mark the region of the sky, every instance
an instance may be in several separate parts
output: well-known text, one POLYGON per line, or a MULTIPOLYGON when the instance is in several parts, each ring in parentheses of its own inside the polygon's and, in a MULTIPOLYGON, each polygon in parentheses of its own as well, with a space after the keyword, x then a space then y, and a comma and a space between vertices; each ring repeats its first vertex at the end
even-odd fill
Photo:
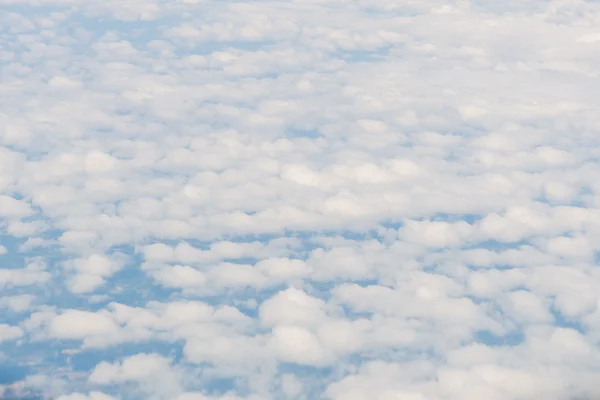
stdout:
POLYGON ((0 395, 3 399, 100 400, 589 400, 600 397, 600 165, 600 2, 587 0, 0 0, 0 395))

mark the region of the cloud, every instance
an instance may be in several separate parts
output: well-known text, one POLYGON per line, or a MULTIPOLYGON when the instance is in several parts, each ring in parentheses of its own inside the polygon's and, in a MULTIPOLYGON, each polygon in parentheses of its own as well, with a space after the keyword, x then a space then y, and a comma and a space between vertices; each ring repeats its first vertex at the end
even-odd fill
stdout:
POLYGON ((322 300, 311 297, 301 290, 291 288, 279 293, 261 304, 259 312, 261 324, 267 326, 273 326, 281 324, 295 324, 309 326, 317 324, 323 320, 326 316, 324 309, 326 305, 322 300))
POLYGON ((106 362, 102 362, 96 366, 89 377, 91 383, 103 385, 113 385, 128 382, 133 382, 139 385, 140 390, 146 393, 152 398, 173 398, 180 390, 180 377, 176 370, 171 367, 171 361, 159 355, 150 353, 148 354, 137 354, 126 358, 120 363, 111 364, 106 362))
POLYGON ((105 278, 109 277, 118 272, 126 261, 126 257, 121 254, 116 254, 109 258, 103 255, 93 254, 88 257, 70 260, 65 263, 65 267, 76 271, 76 275, 71 278, 68 283, 69 289, 75 293, 85 293, 94 291, 105 282, 105 278))
POLYGON ((7 390, 61 399, 155 398, 160 399, 483 399, 590 398, 597 394, 600 282, 597 268, 600 234, 598 140, 600 125, 597 40, 598 10, 594 2, 561 0, 505 2, 424 0, 412 3, 383 0, 256 1, 138 0, 0 0, 0 63, 0 295, 2 357, 28 367, 25 377, 7 390))
POLYGON ((52 319, 49 328, 49 334, 54 337, 68 339, 81 339, 90 336, 101 336, 113 334, 117 332, 117 326, 106 313, 97 313, 85 311, 73 310, 68 310, 52 319))
POLYGON ((16 287, 23 286, 40 285, 50 280, 51 276, 49 272, 46 271, 46 265, 40 258, 27 264, 25 268, 9 269, 0 269, 0 285, 3 287, 16 287))
POLYGON ((6 195, 2 195, 0 198, 0 209, 2 213, 0 215, 4 218, 21 218, 29 216, 33 214, 33 211, 29 205, 24 201, 15 199, 6 195))
POLYGON ((126 381, 139 381, 159 374, 169 365, 169 361, 155 354, 140 354, 128 358, 119 364, 100 363, 96 367, 88 379, 92 382, 103 384, 109 384, 113 382, 126 381))
POLYGON ((6 324, 0 324, 0 341, 7 341, 14 340, 21 337, 24 333, 23 332, 20 328, 14 326, 10 326, 6 324))
POLYGON ((24 312, 30 309, 31 304, 35 301, 35 296, 24 294, 22 295, 8 296, 0 298, 0 307, 9 309, 14 312, 24 312))
POLYGON ((327 350, 321 346, 318 340, 308 329, 295 326, 287 326, 283 325, 276 327, 273 331, 273 335, 269 343, 273 348, 278 357, 283 361, 304 365, 320 366, 327 362, 328 357, 327 350))

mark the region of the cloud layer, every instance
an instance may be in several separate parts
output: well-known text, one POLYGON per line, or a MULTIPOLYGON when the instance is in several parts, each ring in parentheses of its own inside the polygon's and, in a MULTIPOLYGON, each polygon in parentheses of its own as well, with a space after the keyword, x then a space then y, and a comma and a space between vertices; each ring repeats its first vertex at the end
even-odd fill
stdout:
POLYGON ((308 1, 114 0, 95 2, 76 0, 0 0, 0 241, 0 397, 39 395, 58 400, 218 400, 301 399, 362 400, 448 400, 587 399, 600 394, 600 271, 597 266, 600 243, 600 87, 599 80, 600 6, 585 0, 464 1, 312 0, 308 1))

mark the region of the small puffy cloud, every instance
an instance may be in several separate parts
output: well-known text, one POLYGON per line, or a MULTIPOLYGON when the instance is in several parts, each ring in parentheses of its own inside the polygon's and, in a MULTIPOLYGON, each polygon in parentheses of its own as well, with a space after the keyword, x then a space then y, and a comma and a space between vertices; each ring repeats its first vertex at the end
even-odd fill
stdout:
POLYGON ((0 324, 0 342, 4 341, 8 341, 17 339, 23 336, 24 334, 23 330, 18 327, 5 324, 0 324))
POLYGON ((104 284, 104 280, 101 276, 97 275, 87 274, 78 274, 72 278, 67 282, 69 289, 74 293, 78 294, 83 293, 87 293, 92 292, 99 287, 104 284))
POLYGON ((88 257, 75 259, 65 262, 65 267, 77 273, 67 281, 68 288, 74 293, 80 294, 92 292, 105 283, 105 279, 111 276, 121 269, 125 261, 125 257, 120 255, 109 257, 98 254, 94 254, 88 257))
POLYGON ((0 269, 0 287, 24 287, 43 284, 47 282, 51 279, 51 274, 46 271, 46 266, 44 262, 39 259, 28 264, 25 268, 11 269, 0 269))
POLYGON ((117 162, 114 158, 107 154, 97 151, 93 151, 95 152, 91 152, 85 156, 84 165, 86 172, 93 174, 105 173, 109 172, 115 168, 117 164, 117 162))
POLYGON ((17 199, 4 195, 0 195, 0 217, 13 219, 14 218, 20 218, 27 217, 33 214, 34 212, 30 205, 26 201, 17 199))
POLYGON ((109 384, 117 382, 134 381, 139 381, 154 377, 158 377, 168 369, 170 365, 170 360, 159 355, 150 353, 152 354, 138 354, 124 359, 123 362, 113 364, 105 362, 98 364, 94 369, 88 380, 92 382, 100 384, 109 384))
POLYGON ((113 320, 107 313, 82 311, 78 310, 68 310, 56 316, 50 322, 48 326, 48 334, 52 337, 63 339, 84 339, 88 337, 111 335, 116 333, 118 329, 118 325, 113 320))
POLYGON ((405 225, 399 229, 398 234, 399 238, 410 242, 428 247, 439 248, 451 247, 463 244, 471 239, 476 233, 476 229, 471 225, 463 221, 453 223, 433 221, 406 221, 405 225))
POLYGON ((159 398, 175 398, 181 391, 181 383, 182 377, 176 367, 171 366, 172 360, 155 353, 142 353, 125 358, 122 362, 112 363, 102 362, 95 367, 88 379, 92 384, 107 385, 112 386, 128 382, 133 382, 139 385, 141 390, 151 396, 159 396, 159 398))
POLYGON ((186 288, 203 287, 206 283, 206 277, 203 272, 189 266, 176 265, 176 266, 161 268, 160 270, 151 272, 154 279, 163 286, 170 288, 186 288))
POLYGON ((269 345, 276 354, 279 359, 285 362, 303 365, 321 366, 328 362, 331 356, 328 349, 322 346, 317 337, 308 329, 296 326, 281 325, 274 328, 272 335, 269 341, 269 345))
POLYGON ((259 310, 261 324, 265 326, 287 325, 291 324, 303 326, 311 326, 321 323, 326 318, 325 307, 325 303, 321 300, 310 296, 302 290, 291 288, 276 294, 276 295, 262 303, 259 310))
POLYGON ((28 310, 35 299, 35 296, 26 294, 22 295, 18 295, 12 296, 0 297, 0 307, 9 309, 14 312, 24 312, 28 310))
POLYGON ((541 298, 530 292, 526 291, 516 291, 508 294, 506 300, 502 302, 502 308, 505 314, 506 315, 514 319, 520 323, 550 323, 554 320, 549 308, 549 300, 541 298))

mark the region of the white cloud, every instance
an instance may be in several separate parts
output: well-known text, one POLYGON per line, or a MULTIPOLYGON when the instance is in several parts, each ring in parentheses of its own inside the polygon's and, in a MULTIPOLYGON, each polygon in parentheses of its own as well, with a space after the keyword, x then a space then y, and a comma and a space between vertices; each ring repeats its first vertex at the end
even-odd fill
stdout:
POLYGON ((545 299, 541 299, 530 292, 526 291, 516 291, 508 294, 506 301, 502 306, 505 314, 521 323, 550 323, 554 320, 549 309, 549 302, 545 299))
POLYGON ((92 292, 99 287, 105 283, 104 279, 100 275, 85 274, 81 274, 75 276, 68 281, 68 286, 70 290, 74 293, 87 293, 92 292))
POLYGON ((169 367, 170 361, 156 354, 140 354, 126 358, 122 363, 112 364, 104 362, 96 366, 89 378, 91 382, 102 384, 109 384, 114 382, 131 381, 138 381, 153 377, 157 377, 169 367))
POLYGON ((0 106, 0 310, 6 311, 5 335, 19 344, 3 348, 5 358, 20 360, 30 368, 20 391, 47 389, 49 397, 63 399, 153 398, 160 399, 485 399, 590 398, 597 393, 600 281, 596 260, 600 242, 599 129, 598 53, 593 51, 600 13, 593 2, 535 1, 396 2, 385 0, 252 1, 138 0, 0 0, 0 39, 2 71, 0 106), (92 352, 100 358, 96 368, 78 374, 38 351, 37 342, 57 351, 92 352), (138 347, 152 346, 154 354, 138 354, 138 347))
POLYGON ((117 333, 118 327, 107 313, 97 313, 85 311, 73 310, 68 310, 53 318, 48 327, 48 333, 53 337, 64 339, 82 339, 88 336, 102 336, 117 333))
POLYGON ((50 273, 45 270, 46 266, 44 262, 39 259, 28 264, 25 268, 11 269, 0 269, 0 287, 12 287, 25 286, 40 285, 50 280, 51 276, 50 273))
POLYGON ((322 322, 326 318, 325 309, 325 303, 321 300, 310 296, 301 290, 291 288, 279 293, 261 304, 259 312, 261 324, 265 326, 274 326, 282 324, 286 325, 290 324, 306 326, 313 326, 322 322))
POLYGON ((0 216, 6 218, 21 218, 29 216, 33 214, 33 211, 28 203, 22 200, 18 200, 8 196, 4 195, 0 195, 0 216))
POLYGON ((174 398, 181 392, 180 374, 171 365, 171 360, 154 353, 143 354, 134 355, 126 358, 121 363, 112 363, 102 362, 96 366, 89 377, 91 383, 103 385, 113 385, 128 382, 133 382, 137 383, 142 391, 148 394, 151 398, 174 398))
POLYGON ((273 329, 273 335, 269 342, 269 346, 271 346, 279 359, 285 362, 295 363, 303 365, 308 365, 319 366, 328 362, 330 357, 329 352, 320 344, 318 340, 308 329, 300 327, 281 325, 273 329))
POLYGON ((467 223, 462 221, 455 223, 423 221, 424 222, 410 221, 406 221, 405 225, 399 229, 399 238, 411 242, 429 247, 449 247, 459 245, 464 245, 464 243, 469 241, 470 237, 475 233, 475 229, 467 223))
POLYGON ((12 326, 5 324, 0 324, 0 342, 14 340, 20 338, 24 334, 22 330, 18 327, 12 326))
POLYGON ((24 312, 30 309, 31 303, 35 300, 35 296, 26 294, 21 295, 9 296, 4 297, 0 297, 0 307, 9 309, 14 312, 24 312))
POLYGON ((69 280, 67 284, 70 290, 74 293, 85 293, 92 292, 105 283, 105 278, 110 277, 122 268, 126 261, 126 257, 120 254, 114 255, 110 258, 103 255, 93 254, 88 257, 75 259, 65 262, 65 267, 76 271, 76 274, 69 280))
POLYGON ((204 273, 193 268, 194 267, 177 265, 176 266, 163 268, 157 271, 152 273, 152 276, 159 282, 166 287, 173 288, 203 287, 207 281, 204 273))

